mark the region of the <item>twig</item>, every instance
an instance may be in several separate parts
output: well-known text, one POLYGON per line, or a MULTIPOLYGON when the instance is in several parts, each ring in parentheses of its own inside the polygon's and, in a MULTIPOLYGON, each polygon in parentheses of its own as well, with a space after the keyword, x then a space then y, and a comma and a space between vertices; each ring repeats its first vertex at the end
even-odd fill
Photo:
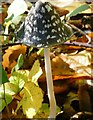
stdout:
POLYGON ((6 34, 0 33, 0 36, 15 36, 15 34, 6 34))
POLYGON ((6 115, 8 115, 8 119, 11 120, 10 117, 10 112, 8 106, 5 95, 5 85, 3 83, 4 94, 4 98, 3 98, 5 102, 6 106, 6 109, 8 114, 6 115))
POLYGON ((71 46, 69 45, 76 46, 89 48, 93 48, 93 45, 91 44, 79 42, 72 42, 68 43, 70 42, 66 42, 62 44, 65 45, 71 46))
POLYGON ((0 47, 2 50, 6 49, 10 46, 18 45, 22 45, 22 43, 7 43, 9 44, 0 45, 0 47))
POLYGON ((91 38, 87 35, 86 34, 85 32, 84 32, 80 29, 73 25, 69 23, 67 23, 68 25, 72 27, 72 28, 76 30, 83 35, 85 35, 88 40, 88 43, 91 43, 91 38))
MULTIPOLYGON (((85 48, 83 47, 88 48, 93 48, 93 45, 91 44, 79 42, 64 42, 66 43, 62 43, 62 45, 73 46, 77 46, 82 47, 85 48)), ((22 45, 22 43, 7 43, 9 44, 0 45, 0 46, 1 49, 5 49, 10 46, 18 45, 22 45)))

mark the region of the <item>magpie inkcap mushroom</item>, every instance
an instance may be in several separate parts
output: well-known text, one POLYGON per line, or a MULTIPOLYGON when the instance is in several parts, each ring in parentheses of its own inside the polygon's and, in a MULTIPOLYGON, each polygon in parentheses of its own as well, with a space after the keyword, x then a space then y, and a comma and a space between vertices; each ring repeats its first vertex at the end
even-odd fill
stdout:
POLYGON ((28 17, 27 15, 26 19, 22 25, 22 26, 19 31, 20 41, 20 42, 25 44, 29 46, 36 47, 43 47, 44 49, 45 67, 46 74, 47 88, 48 95, 50 106, 50 113, 49 118, 55 118, 56 116, 56 101, 54 93, 54 89, 53 85, 52 74, 51 66, 50 53, 49 47, 55 45, 55 44, 59 44, 65 41, 70 35, 69 28, 62 24, 61 20, 58 14, 50 3, 47 2, 43 3, 39 0, 39 2, 38 0, 34 6, 33 6, 29 12, 28 17), (21 34, 22 33, 24 34, 21 34))
POLYGON ((47 2, 43 3, 41 1, 37 1, 35 5, 33 5, 26 18, 24 22, 24 29, 22 37, 20 40, 20 42, 25 44, 29 46, 36 47, 48 47, 52 46, 56 44, 59 44, 65 41, 70 36, 71 35, 67 33, 65 29, 66 28, 62 22, 61 21, 60 17, 54 8, 51 4, 47 2))

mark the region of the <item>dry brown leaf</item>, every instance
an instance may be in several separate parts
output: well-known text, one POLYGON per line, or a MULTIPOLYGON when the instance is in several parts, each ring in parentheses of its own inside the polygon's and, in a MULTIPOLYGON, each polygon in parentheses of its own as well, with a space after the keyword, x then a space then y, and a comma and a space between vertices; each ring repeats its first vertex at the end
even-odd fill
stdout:
POLYGON ((91 64, 92 60, 91 62, 92 59, 91 58, 93 54, 89 51, 84 50, 82 51, 77 54, 73 55, 69 54, 70 55, 65 54, 61 54, 60 57, 61 57, 63 61, 70 65, 70 69, 71 67, 74 71, 75 69, 75 71, 78 75, 81 74, 85 76, 92 76, 91 73, 91 64))
POLYGON ((87 43, 88 41, 87 37, 85 36, 83 36, 79 38, 75 41, 78 42, 87 43))
POLYGON ((59 16, 63 16, 69 13, 69 11, 62 8, 56 7, 55 5, 54 9, 55 8, 59 15, 59 16))
POLYGON ((7 10, 9 6, 9 4, 7 3, 2 3, 2 6, 1 7, 3 8, 2 13, 0 10, 0 24, 4 23, 4 20, 7 15, 7 10))
MULTIPOLYGON (((75 81, 81 79, 93 79, 93 76, 91 74, 91 61, 92 63, 91 58, 91 52, 89 51, 84 50, 76 54, 62 54, 62 53, 58 56, 57 56, 51 60, 51 62, 53 78, 54 81, 59 80, 64 80, 68 79, 72 81, 72 79, 75 81)), ((44 66, 43 69, 43 75, 39 78, 39 82, 47 80, 46 79, 45 73, 44 68, 44 66)))
POLYGON ((14 45, 16 46, 9 47, 9 48, 5 50, 5 54, 3 55, 3 59, 2 64, 5 70, 5 68, 8 68, 10 72, 12 68, 16 63, 16 61, 19 55, 21 54, 25 55, 26 51, 26 49, 27 47, 23 45, 14 45))
POLYGON ((9 57, 12 53, 12 51, 10 50, 4 54, 3 57, 2 66, 3 64, 4 69, 9 67, 9 57))
MULTIPOLYGON (((52 72, 53 76, 73 76, 75 73, 75 71, 69 67, 69 64, 65 62, 58 56, 57 56, 51 60, 51 64, 52 72)), ((44 66, 42 67, 43 73, 39 79, 39 81, 45 81, 45 77, 46 77, 45 73, 44 66)))
POLYGON ((53 58, 51 62, 52 66, 52 71, 53 75, 71 75, 75 74, 75 71, 69 67, 69 64, 68 64, 62 60, 59 56, 55 56, 57 57, 53 58))
POLYGON ((93 38, 93 32, 92 32, 87 35, 92 38, 93 38))

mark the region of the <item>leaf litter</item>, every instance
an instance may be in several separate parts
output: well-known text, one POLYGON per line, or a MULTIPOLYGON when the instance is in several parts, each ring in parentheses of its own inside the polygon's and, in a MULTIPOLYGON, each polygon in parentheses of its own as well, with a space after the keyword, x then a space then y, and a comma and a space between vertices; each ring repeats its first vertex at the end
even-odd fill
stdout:
MULTIPOLYGON (((15 45, 11 47, 9 47, 4 51, 2 64, 4 68, 7 72, 9 78, 9 82, 5 83, 5 86, 6 96, 10 96, 10 99, 6 102, 11 104, 8 105, 10 106, 16 99, 18 106, 13 106, 15 112, 15 109, 17 113, 16 116, 12 113, 15 116, 11 116, 14 117, 21 116, 23 114, 19 115, 19 110, 20 112, 22 107, 23 113, 27 116, 22 117, 33 118, 42 117, 46 118, 47 117, 49 113, 48 104, 41 103, 44 102, 48 103, 47 98, 47 91, 43 89, 47 88, 46 87, 45 80, 46 80, 44 66, 43 51, 40 55, 35 49, 33 53, 33 49, 28 57, 27 54, 27 47, 23 45, 15 45), (23 60, 24 60, 22 65, 20 69, 20 67, 15 71, 11 73, 12 69, 17 65, 18 61, 17 61, 20 54, 24 55, 23 56, 23 60), (39 100, 39 104, 37 104, 37 99, 39 100)), ((59 46, 51 48, 51 58, 52 68, 54 87, 56 95, 56 98, 61 109, 61 114, 64 116, 61 118, 65 118, 67 115, 67 119, 69 120, 71 116, 73 116, 76 112, 82 110, 80 111, 84 110, 86 106, 82 108, 81 104, 88 104, 88 106, 93 99, 92 100, 93 93, 92 95, 93 90, 90 85, 86 87, 86 80, 92 80, 93 78, 92 74, 93 68, 93 59, 92 48, 88 48, 84 47, 82 48, 79 46, 66 46, 62 47, 60 44, 59 46), (74 102, 76 103, 79 102, 77 105, 77 110, 75 108, 76 105, 72 106, 70 105, 74 102), (82 99, 82 91, 84 92, 83 96, 87 96, 88 99, 82 99), (59 100, 59 96, 60 94, 60 98, 59 100), (65 114, 66 116, 63 115, 65 114)), ((77 37, 77 41, 76 38, 74 40, 78 42, 87 43, 86 37, 82 36, 84 37, 77 37)), ((67 10, 62 9, 63 10, 65 15, 70 11, 69 7, 65 9, 67 10)), ((3 92, 3 88, 0 84, 0 88, 2 94, 3 92)), ((62 15, 63 16, 62 12, 61 14, 61 7, 60 10, 57 8, 55 8, 59 10, 61 16, 62 15)), ((5 105, 3 102, 3 107, 1 107, 1 110, 4 109, 5 105)), ((88 35, 92 38, 92 32, 88 35)), ((77 5, 74 4, 74 7, 77 8, 77 5)), ((90 9, 88 9, 88 13, 90 13, 90 9)), ((70 6, 71 11, 73 7, 70 6)), ((92 108, 93 106, 92 101, 91 103, 92 108)), ((7 115, 3 116, 7 118, 7 115)), ((58 110, 58 111, 60 114, 60 110, 58 110)), ((80 3, 78 2, 78 4, 82 4, 80 3)))

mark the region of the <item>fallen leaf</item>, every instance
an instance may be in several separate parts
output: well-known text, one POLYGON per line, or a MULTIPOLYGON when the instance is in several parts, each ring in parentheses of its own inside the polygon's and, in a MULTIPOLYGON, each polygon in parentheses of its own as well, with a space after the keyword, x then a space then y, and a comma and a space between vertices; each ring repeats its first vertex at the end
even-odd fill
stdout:
POLYGON ((26 51, 26 48, 28 48, 24 45, 14 45, 16 46, 9 47, 9 48, 5 50, 5 54, 3 55, 3 59, 2 64, 5 70, 6 68, 9 69, 10 72, 12 68, 10 68, 15 66, 15 63, 19 55, 21 54, 25 55, 26 51), (12 64, 12 65, 11 66, 11 64, 12 64))
POLYGON ((42 74, 42 70, 40 66, 39 60, 36 60, 33 65, 29 73, 29 79, 37 85, 38 85, 38 79, 41 75, 42 74))
POLYGON ((92 60, 91 62, 92 59, 91 58, 93 54, 92 53, 92 52, 84 50, 82 51, 77 54, 73 55, 69 54, 70 55, 65 54, 61 54, 60 56, 62 60, 68 64, 69 64, 70 68, 71 68, 76 72, 74 73, 81 74, 89 76, 92 76, 91 71, 91 67, 90 67, 92 60))
POLYGON ((0 24, 4 23, 4 20, 7 15, 7 12, 9 5, 10 4, 6 3, 2 2, 4 3, 0 4, 0 24))
MULTIPOLYGON (((51 61, 52 75, 55 76, 72 76, 76 73, 75 72, 74 70, 70 68, 69 64, 65 62, 58 56, 57 56, 51 60, 51 61)), ((39 80, 39 83, 41 81, 45 81, 46 76, 44 66, 42 67, 43 73, 40 77, 39 80)))
POLYGON ((87 35, 93 39, 93 32, 91 32, 87 35))
POLYGON ((54 6, 54 7, 58 13, 60 17, 65 15, 69 13, 69 11, 62 8, 61 8, 54 6))
POLYGON ((75 41, 78 42, 87 43, 88 41, 87 37, 85 36, 83 36, 79 38, 75 41))
POLYGON ((16 110, 16 113, 21 106, 22 106, 23 112, 26 116, 28 118, 33 118, 33 117, 41 107, 42 105, 43 97, 42 90, 32 82, 30 81, 26 83, 25 82, 24 89, 24 95, 22 99, 19 103, 16 110), (38 99, 38 103, 37 101, 38 99))

